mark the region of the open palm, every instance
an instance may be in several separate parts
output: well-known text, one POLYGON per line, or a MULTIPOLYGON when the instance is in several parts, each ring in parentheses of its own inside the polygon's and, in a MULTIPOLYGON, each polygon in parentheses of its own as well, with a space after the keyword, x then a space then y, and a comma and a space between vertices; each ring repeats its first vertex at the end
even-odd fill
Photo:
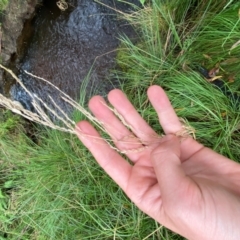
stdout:
POLYGON ((151 86, 148 91, 149 99, 158 114, 160 123, 166 135, 165 137, 159 137, 155 132, 141 117, 122 92, 118 90, 111 91, 108 96, 109 101, 123 118, 122 120, 129 125, 131 130, 124 125, 107 106, 101 96, 96 96, 91 99, 89 106, 94 115, 102 122, 109 133, 118 149, 122 150, 133 164, 128 163, 119 153, 113 149, 103 140, 96 140, 99 136, 98 132, 86 121, 78 123, 77 132, 80 139, 91 152, 101 166, 124 191, 128 196, 140 209, 166 227, 190 239, 240 239, 240 165, 205 147, 190 137, 186 138, 177 137, 176 133, 182 130, 182 125, 175 113, 164 91, 159 86, 151 86))

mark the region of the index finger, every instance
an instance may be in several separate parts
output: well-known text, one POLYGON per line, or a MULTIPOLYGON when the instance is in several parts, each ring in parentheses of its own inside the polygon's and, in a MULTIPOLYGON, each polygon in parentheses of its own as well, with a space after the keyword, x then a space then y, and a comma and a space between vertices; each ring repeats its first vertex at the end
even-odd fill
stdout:
MULTIPOLYGON (((154 85, 155 86, 151 86, 148 90, 148 97, 150 101, 157 113, 159 118, 159 121, 166 135, 169 134, 175 134, 182 130, 182 124, 179 119, 174 110, 166 94, 162 88, 158 86, 154 85)), ((192 138, 190 137, 182 141, 180 146, 181 148, 181 160, 184 161, 188 159, 195 153, 201 149, 203 148, 203 146, 192 138)))
POLYGON ((159 118, 160 123, 166 135, 167 134, 176 134, 177 132, 182 130, 182 125, 173 108, 166 94, 162 88, 158 86, 154 85, 154 86, 149 87, 147 94, 150 101, 157 113, 159 118))

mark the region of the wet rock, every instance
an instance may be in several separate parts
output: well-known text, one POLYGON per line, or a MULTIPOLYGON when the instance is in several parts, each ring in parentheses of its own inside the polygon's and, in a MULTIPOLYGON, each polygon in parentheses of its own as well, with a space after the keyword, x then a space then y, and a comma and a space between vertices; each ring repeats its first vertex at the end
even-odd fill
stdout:
MULTIPOLYGON (((15 58, 18 54, 17 49, 17 42, 23 30, 24 22, 28 19, 33 17, 36 5, 40 3, 40 0, 10 0, 8 5, 2 14, 0 19, 1 23, 1 52, 0 58, 3 65, 8 66, 10 63, 11 59, 15 58)), ((3 77, 3 72, 4 71, 0 70, 0 91, 3 92, 3 84, 4 86, 3 77)))

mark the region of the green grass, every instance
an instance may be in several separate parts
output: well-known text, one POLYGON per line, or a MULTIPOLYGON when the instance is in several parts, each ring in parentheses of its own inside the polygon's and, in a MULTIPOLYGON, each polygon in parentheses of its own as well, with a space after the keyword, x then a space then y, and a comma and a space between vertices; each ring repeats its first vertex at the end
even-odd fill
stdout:
MULTIPOLYGON (((31 126, 31 131, 26 133, 26 123, 16 116, 5 110, 2 114, 0 129, 1 139, 0 158, 2 162, 0 169, 1 174, 0 183, 0 239, 47 239, 145 239, 158 239, 162 236, 176 236, 164 228, 137 209, 118 187, 104 172, 98 165, 90 154, 83 146, 75 136, 49 129, 31 126), (28 137, 34 133, 34 140, 28 137)), ((77 113, 74 120, 85 119, 81 114, 77 113)), ((83 89, 81 102, 84 102, 84 91, 83 89)))
MULTIPOLYGON (((37 143, 32 142, 21 130, 15 134, 14 139, 3 139, 4 143, 1 147, 1 157, 4 161, 4 165, 1 165, 1 183, 0 187, 4 196, 3 200, 1 231, 8 235, 8 239, 52 239, 143 239, 149 235, 149 239, 157 239, 161 235, 172 235, 136 208, 116 185, 100 168, 90 154, 75 137, 67 134, 47 129, 39 131, 37 138, 37 143), (158 228, 161 228, 155 234, 154 231, 158 228)), ((11 125, 8 131, 12 131, 16 126, 11 125)), ((10 119, 15 117, 10 116, 10 119)))
POLYGON ((238 41, 240 36, 239 11, 240 2, 232 1, 219 3, 219 1, 168 1, 154 0, 142 9, 138 9, 137 13, 128 16, 128 20, 138 29, 140 40, 137 44, 133 44, 127 37, 122 37, 122 44, 118 54, 118 62, 122 69, 118 73, 120 80, 124 82, 123 88, 137 108, 157 131, 161 131, 157 121, 157 117, 147 100, 146 91, 149 86, 155 84, 162 86, 166 90, 179 117, 185 118, 196 130, 197 139, 206 145, 235 160, 239 160, 239 119, 239 103, 234 103, 218 89, 204 79, 198 71, 199 66, 211 69, 218 65, 220 69, 219 74, 229 87, 230 91, 238 92, 240 88, 239 66, 240 62, 239 45, 235 48, 230 50, 234 43, 238 41), (234 84, 227 81, 233 76, 235 76, 234 84))
MULTIPOLYGON (((186 119, 190 125, 196 129, 196 139, 218 152, 239 162, 240 148, 240 121, 239 104, 235 104, 219 90, 206 81, 198 72, 198 67, 203 66, 208 69, 214 68, 217 63, 220 67, 220 74, 229 86, 230 90, 238 92, 240 87, 239 70, 239 45, 235 49, 229 50, 240 38, 239 12, 240 5, 238 1, 200 1, 192 0, 176 1, 146 0, 143 9, 136 8, 135 14, 125 16, 138 32, 138 43, 132 43, 127 37, 123 36, 117 58, 120 69, 117 73, 123 88, 140 113, 156 131, 162 132, 158 122, 157 116, 147 100, 146 89, 153 84, 161 85, 166 91, 179 117, 186 119), (229 84, 228 79, 234 75, 236 80, 229 84)), ((176 239, 183 239, 167 230, 138 210, 109 177, 103 171, 75 136, 39 127, 31 128, 35 135, 34 140, 31 138, 32 132, 27 132, 26 122, 8 112, 4 111, 1 115, 0 138, 0 239, 35 239, 39 240, 56 239, 176 239)), ((80 114, 75 115, 78 120, 85 118, 80 114)), ((80 102, 84 102, 84 88, 80 102)))
POLYGON ((3 11, 6 7, 9 1, 10 0, 1 0, 0 5, 0 12, 3 11))

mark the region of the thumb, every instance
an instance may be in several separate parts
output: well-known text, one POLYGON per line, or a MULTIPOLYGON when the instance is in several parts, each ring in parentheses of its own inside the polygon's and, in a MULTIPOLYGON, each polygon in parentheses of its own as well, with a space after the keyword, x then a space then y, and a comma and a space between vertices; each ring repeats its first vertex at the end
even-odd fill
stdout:
POLYGON ((152 151, 151 155, 151 159, 159 185, 161 193, 162 200, 164 205, 173 206, 172 204, 176 203, 176 199, 181 198, 183 193, 186 189, 190 180, 186 175, 182 167, 180 157, 180 139, 173 135, 168 135, 163 138, 163 142, 156 148, 152 151))

